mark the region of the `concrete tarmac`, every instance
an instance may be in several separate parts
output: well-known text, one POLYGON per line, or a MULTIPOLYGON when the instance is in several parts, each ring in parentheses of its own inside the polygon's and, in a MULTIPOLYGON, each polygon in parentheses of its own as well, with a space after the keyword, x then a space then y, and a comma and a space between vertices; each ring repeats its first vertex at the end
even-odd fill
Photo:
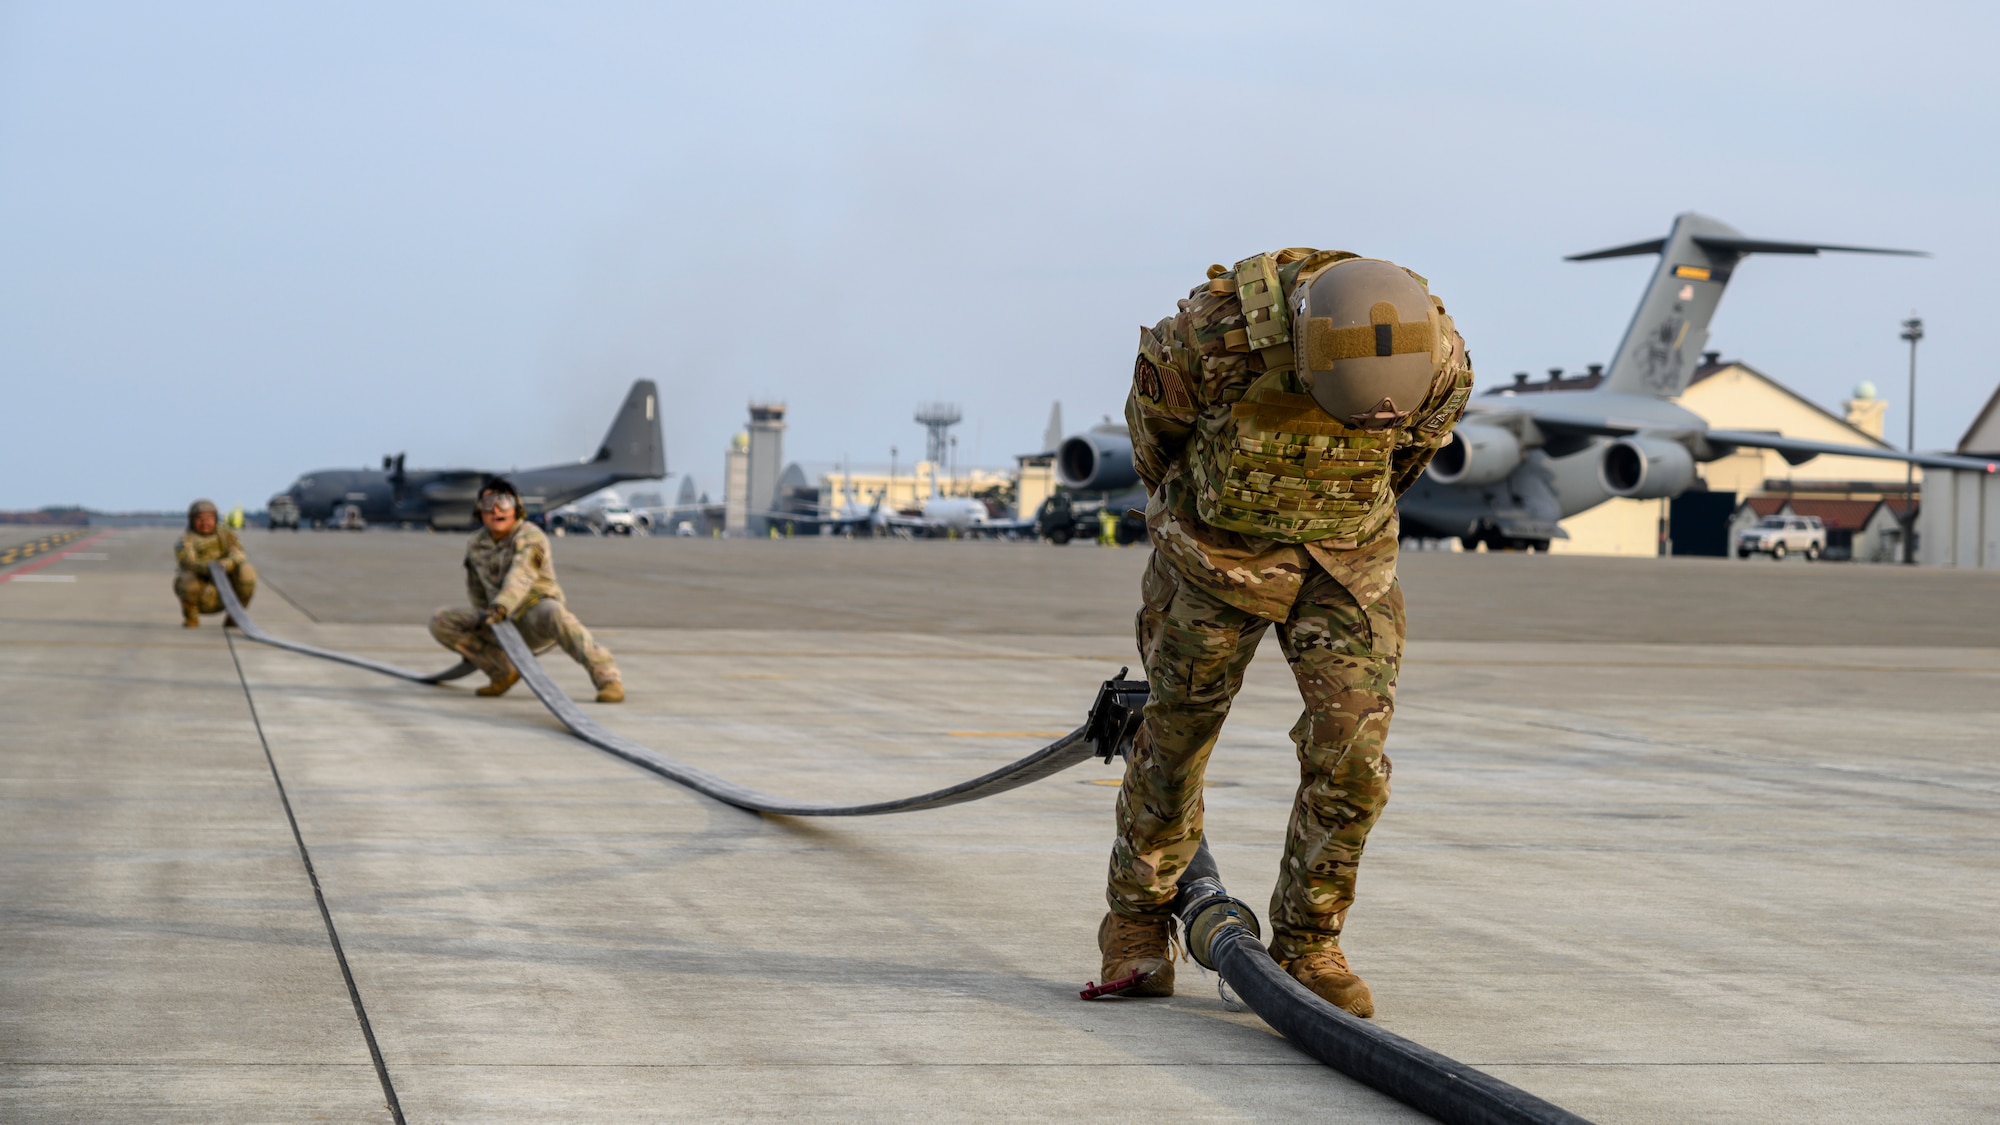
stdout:
MULTIPOLYGON (((571 604, 585 620, 658 628, 885 631, 1128 637, 1147 551, 1028 543, 807 538, 775 541, 570 537, 557 541, 558 571, 571 604)), ((1400 565, 1414 639, 1455 641, 1958 646, 2000 646, 2000 573, 1788 560, 1648 559, 1406 552, 1400 565)), ((318 621, 390 624, 424 620, 436 606, 463 602, 462 534, 250 531, 244 539, 281 596, 318 621)))
MULTIPOLYGON (((0 1121, 388 1121, 384 1076, 409 1121, 607 1121, 693 1118, 1415 1120, 1416 1115, 1302 1056, 1247 1013, 1229 1011, 1191 964, 1171 1000, 1079 1003, 1094 960, 1115 770, 1093 762, 1032 787, 952 810, 834 823, 754 817, 694 796, 570 739, 525 691, 480 701, 465 686, 424 688, 177 625, 167 531, 124 531, 42 571, 75 580, 0 586, 0 1121), (272 765, 326 898, 323 921, 272 765)), ((1862 567, 1410 555, 1404 569, 1416 620, 1432 605, 1477 610, 1411 643, 1393 736, 1397 794, 1373 839, 1345 945, 1377 993, 1380 1024, 1600 1121, 1990 1121, 2000 1114, 2000 765, 1995 753, 2000 579, 1862 567), (1552 622, 1599 617, 1618 608, 1617 636, 1546 637, 1552 622), (1674 601, 1687 588, 1749 615, 1720 640, 1718 610, 1674 601)), ((979 774, 1076 725, 1097 682, 1131 660, 1129 586, 1144 552, 997 544, 568 542, 556 549, 577 609, 620 658, 631 698, 600 721, 669 755, 760 788, 835 801, 904 795, 979 774)), ((455 537, 376 534, 247 537, 267 584, 252 609, 274 633, 427 669, 450 663, 421 629, 428 608, 463 598, 455 537)), ((1208 829, 1231 890, 1260 906, 1272 883, 1296 769, 1285 735, 1298 709, 1288 670, 1267 641, 1215 754, 1208 829)), ((584 675, 555 652, 551 671, 581 698, 584 675)))

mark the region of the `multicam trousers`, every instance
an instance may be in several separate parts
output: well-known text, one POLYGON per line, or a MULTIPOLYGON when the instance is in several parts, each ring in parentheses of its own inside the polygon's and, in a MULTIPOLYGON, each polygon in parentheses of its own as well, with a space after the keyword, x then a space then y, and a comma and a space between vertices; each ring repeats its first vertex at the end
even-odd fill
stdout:
MULTIPOLYGON (((1389 799, 1391 766, 1384 749, 1405 633, 1404 603, 1399 583, 1365 609, 1330 575, 1318 570, 1307 580, 1286 621, 1277 625, 1282 650, 1293 671, 1306 707, 1290 733, 1302 768, 1279 877, 1270 905, 1271 952, 1280 962, 1335 945, 1354 897, 1357 868, 1368 834, 1389 799)), ((1113 911, 1132 916, 1158 915, 1170 908, 1178 880, 1202 839, 1203 777, 1208 758, 1259 641, 1272 622, 1234 608, 1179 577, 1171 565, 1156 553, 1146 573, 1136 633, 1152 691, 1118 798, 1107 898, 1113 911)))
MULTIPOLYGON (((175 594, 184 608, 190 608, 201 614, 221 613, 224 607, 219 593, 207 576, 181 571, 176 574, 173 586, 175 594)), ((254 567, 242 562, 230 576, 232 586, 240 602, 247 608, 255 593, 257 577, 254 567)))
MULTIPOLYGON (((529 647, 538 653, 556 645, 587 669, 594 687, 620 682, 621 676, 610 652, 596 641, 582 623, 557 599, 541 599, 515 617, 515 624, 529 647)), ((430 622, 430 632, 438 642, 460 653, 494 680, 505 679, 514 668, 484 619, 484 613, 470 609, 445 608, 436 612, 430 622)))

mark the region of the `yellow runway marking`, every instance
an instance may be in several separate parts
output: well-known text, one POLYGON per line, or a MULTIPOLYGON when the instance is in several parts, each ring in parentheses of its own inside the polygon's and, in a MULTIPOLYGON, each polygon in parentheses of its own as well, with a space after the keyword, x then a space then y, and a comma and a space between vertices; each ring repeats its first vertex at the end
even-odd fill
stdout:
POLYGON ((56 547, 81 537, 89 529, 85 528, 49 535, 30 543, 0 550, 0 566, 4 566, 28 559, 38 554, 44 554, 56 547))

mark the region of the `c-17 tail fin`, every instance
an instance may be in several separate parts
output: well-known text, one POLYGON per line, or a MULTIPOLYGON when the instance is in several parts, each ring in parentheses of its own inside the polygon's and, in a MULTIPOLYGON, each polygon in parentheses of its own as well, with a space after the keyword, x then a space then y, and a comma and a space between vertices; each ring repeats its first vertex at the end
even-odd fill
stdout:
POLYGON ((1822 250, 1899 255, 1928 256, 1925 252, 1811 243, 1787 242, 1749 238, 1719 221, 1690 212, 1677 216, 1667 237, 1570 256, 1564 260, 1581 261, 1648 254, 1660 254, 1660 260, 1599 390, 1675 398, 1685 390, 1707 341, 1709 323, 1733 270, 1744 257, 1753 253, 1816 254, 1822 250))
POLYGON ((655 479, 667 475, 658 409, 658 398, 655 383, 650 380, 639 380, 634 383, 591 463, 632 479, 655 479))

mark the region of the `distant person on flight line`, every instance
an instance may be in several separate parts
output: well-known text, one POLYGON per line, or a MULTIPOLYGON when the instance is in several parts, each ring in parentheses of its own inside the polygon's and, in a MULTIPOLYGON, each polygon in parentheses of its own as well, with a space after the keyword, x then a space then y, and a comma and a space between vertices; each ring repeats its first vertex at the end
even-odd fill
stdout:
POLYGON ((515 486, 503 477, 493 477, 483 486, 477 504, 484 527, 470 536, 464 561, 471 610, 446 608, 438 610, 430 621, 430 632, 440 643, 466 657, 491 680, 476 694, 489 697, 502 695, 521 678, 493 634, 492 625, 511 618, 529 647, 537 652, 558 645, 588 671, 600 703, 623 702, 622 677, 611 655, 566 607, 554 571, 550 543, 542 530, 522 518, 523 506, 515 486))
POLYGON ((183 612, 183 625, 187 628, 199 628, 201 614, 221 613, 224 607, 209 570, 210 562, 220 561, 240 602, 247 608, 256 589, 256 572, 247 559, 235 530, 227 528, 218 529, 218 508, 208 499, 198 499, 189 508, 187 530, 176 544, 175 553, 178 567, 173 586, 183 612))

